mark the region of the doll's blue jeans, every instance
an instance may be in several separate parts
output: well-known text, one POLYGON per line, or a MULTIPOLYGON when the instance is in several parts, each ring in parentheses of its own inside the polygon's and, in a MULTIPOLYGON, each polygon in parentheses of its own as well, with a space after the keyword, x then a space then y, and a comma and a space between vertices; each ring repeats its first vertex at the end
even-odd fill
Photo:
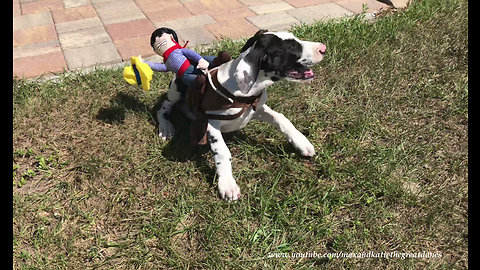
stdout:
MULTIPOLYGON (((187 86, 195 86, 195 81, 197 77, 198 74, 204 74, 201 70, 196 68, 196 67, 198 63, 193 61, 190 61, 190 65, 191 64, 180 78, 187 86)), ((209 62, 209 69, 214 67, 213 66, 213 61, 215 58, 215 56, 209 55, 205 56, 201 56, 208 62, 209 62)))

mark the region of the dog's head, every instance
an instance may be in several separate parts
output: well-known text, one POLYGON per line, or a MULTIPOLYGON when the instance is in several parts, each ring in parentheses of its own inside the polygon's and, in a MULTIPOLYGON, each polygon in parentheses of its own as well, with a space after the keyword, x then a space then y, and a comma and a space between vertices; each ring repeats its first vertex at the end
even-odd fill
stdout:
MULTIPOLYGON (((326 46, 321 43, 311 42, 299 40, 293 34, 285 32, 269 32, 266 30, 260 30, 251 38, 246 43, 240 53, 244 55, 244 61, 251 67, 249 73, 250 77, 249 81, 253 81, 252 86, 259 80, 269 80, 273 82, 277 81, 283 78, 293 81, 300 82, 307 82, 312 80, 314 76, 311 66, 321 61, 326 51, 326 46)), ((248 86, 244 91, 249 90, 248 86)))

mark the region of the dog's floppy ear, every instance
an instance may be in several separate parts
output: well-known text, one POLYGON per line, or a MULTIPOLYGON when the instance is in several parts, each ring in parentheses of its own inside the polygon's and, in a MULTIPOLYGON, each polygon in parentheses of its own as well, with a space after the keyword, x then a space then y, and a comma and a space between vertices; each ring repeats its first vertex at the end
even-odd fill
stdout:
POLYGON ((259 30, 254 36, 247 41, 245 45, 242 49, 242 52, 250 50, 244 57, 237 67, 237 71, 235 75, 238 84, 242 93, 247 94, 255 83, 257 79, 262 60, 266 59, 265 49, 268 44, 269 40, 271 39, 271 35, 263 35, 268 30, 259 30))
POLYGON ((265 33, 269 31, 265 29, 261 29, 255 33, 253 37, 249 38, 243 47, 240 52, 242 53, 243 52, 255 44, 259 37, 263 35, 265 33))

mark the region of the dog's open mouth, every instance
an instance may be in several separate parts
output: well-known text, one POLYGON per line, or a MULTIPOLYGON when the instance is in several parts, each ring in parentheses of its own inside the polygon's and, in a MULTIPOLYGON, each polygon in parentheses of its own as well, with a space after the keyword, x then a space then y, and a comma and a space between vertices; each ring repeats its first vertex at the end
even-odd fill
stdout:
POLYGON ((291 70, 286 72, 286 76, 289 78, 296 80, 309 80, 314 78, 314 74, 312 70, 310 69, 308 69, 303 71, 297 70, 291 70))

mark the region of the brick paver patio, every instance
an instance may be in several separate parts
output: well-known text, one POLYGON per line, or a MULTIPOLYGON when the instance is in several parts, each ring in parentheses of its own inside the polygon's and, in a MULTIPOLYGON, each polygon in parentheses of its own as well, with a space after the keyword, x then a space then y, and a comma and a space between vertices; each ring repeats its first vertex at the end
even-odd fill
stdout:
MULTIPOLYGON (((259 28, 275 31, 288 29, 291 25, 347 16, 360 13, 364 3, 368 6, 367 13, 390 7, 384 1, 370 0, 154 0, 14 0, 13 68, 14 76, 31 78, 43 75, 47 77, 65 70, 102 66, 129 61, 131 55, 141 55, 145 58, 155 55, 149 43, 149 38, 154 29, 164 26, 174 29, 178 34, 181 42, 189 40, 189 48, 219 40, 223 37, 237 39, 251 37, 259 28)), ((407 0, 392 1, 396 7, 405 7, 407 0)))

